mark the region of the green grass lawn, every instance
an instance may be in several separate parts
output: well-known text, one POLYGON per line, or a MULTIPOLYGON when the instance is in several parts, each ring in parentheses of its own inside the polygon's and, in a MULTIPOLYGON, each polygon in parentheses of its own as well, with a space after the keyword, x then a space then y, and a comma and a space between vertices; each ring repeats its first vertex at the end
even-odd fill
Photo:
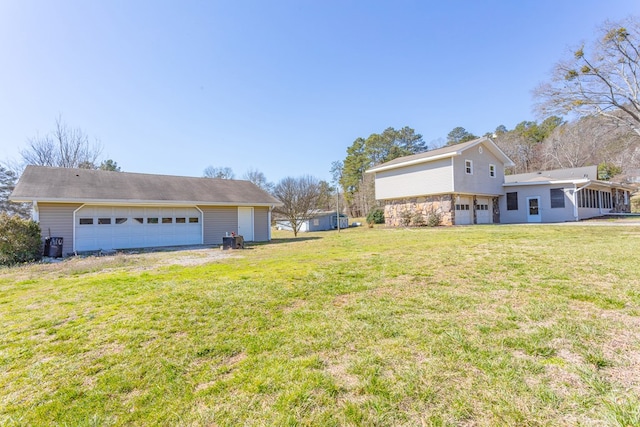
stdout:
POLYGON ((274 233, 274 242, 191 265, 170 265, 184 253, 172 252, 142 256, 122 255, 0 270, 0 425, 190 425, 228 425, 477 426, 640 425, 640 227, 594 227, 576 226, 486 226, 425 229, 359 228, 327 233, 304 233, 297 239, 283 232, 274 233))

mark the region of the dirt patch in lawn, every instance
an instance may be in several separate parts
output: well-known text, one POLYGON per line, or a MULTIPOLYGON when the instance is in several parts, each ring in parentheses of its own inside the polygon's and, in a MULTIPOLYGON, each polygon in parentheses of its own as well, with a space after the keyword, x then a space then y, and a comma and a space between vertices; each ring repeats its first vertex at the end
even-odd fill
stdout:
POLYGON ((133 250, 105 254, 85 255, 74 256, 60 259, 44 259, 41 263, 15 267, 11 268, 13 273, 17 273, 15 277, 23 279, 51 274, 55 276, 94 273, 100 274, 111 271, 138 271, 151 270, 161 266, 197 266, 226 259, 240 255, 241 251, 223 251, 218 246, 210 247, 195 246, 191 247, 148 249, 137 251, 133 250), (21 278, 22 272, 26 274, 21 278))

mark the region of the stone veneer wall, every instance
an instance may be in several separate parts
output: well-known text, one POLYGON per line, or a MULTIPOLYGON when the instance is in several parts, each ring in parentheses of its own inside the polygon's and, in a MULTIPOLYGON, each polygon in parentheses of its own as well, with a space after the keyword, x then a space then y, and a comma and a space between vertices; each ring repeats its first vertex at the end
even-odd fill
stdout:
POLYGON ((397 227, 403 226, 402 217, 403 219, 403 212, 408 211, 413 215, 417 212, 421 213, 425 221, 430 213, 439 213, 441 216, 441 225, 453 225, 454 217, 454 211, 453 196, 449 194, 438 196, 430 196, 391 200, 386 201, 384 209, 385 224, 388 226, 397 227))
POLYGON ((629 204, 624 204, 624 196, 625 190, 617 189, 612 189, 612 197, 613 207, 611 212, 616 213, 630 213, 631 209, 630 202, 631 197, 630 193, 627 197, 629 204))

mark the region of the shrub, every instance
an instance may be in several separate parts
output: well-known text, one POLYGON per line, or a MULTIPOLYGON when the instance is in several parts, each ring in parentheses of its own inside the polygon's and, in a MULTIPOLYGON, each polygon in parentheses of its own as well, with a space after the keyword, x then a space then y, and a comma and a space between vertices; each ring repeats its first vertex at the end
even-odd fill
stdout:
POLYGON ((0 265, 9 265, 40 260, 42 256, 42 244, 40 227, 36 222, 15 216, 11 216, 4 212, 0 213, 0 265))
POLYGON ((424 217, 421 213, 416 211, 412 216, 411 220, 411 224, 416 227, 422 227, 426 225, 426 222, 424 217))
POLYGON ((409 227, 411 224, 412 218, 412 214, 410 210, 404 209, 400 214, 400 219, 401 225, 405 227, 409 227))
POLYGON ((435 227, 441 225, 442 219, 442 214, 438 212, 432 212, 428 214, 427 218, 426 225, 430 227, 435 227))
POLYGON ((366 222, 370 224, 372 223, 377 224, 385 224, 384 211, 382 208, 373 208, 369 213, 366 218, 366 222))

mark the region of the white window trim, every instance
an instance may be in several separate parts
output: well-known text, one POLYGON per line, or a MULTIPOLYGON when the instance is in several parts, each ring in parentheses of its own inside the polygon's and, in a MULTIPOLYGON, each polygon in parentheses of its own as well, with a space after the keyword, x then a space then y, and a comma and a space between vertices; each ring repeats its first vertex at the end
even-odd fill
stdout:
POLYGON ((473 161, 471 160, 465 159, 465 173, 469 175, 473 175, 473 161), (469 171, 466 170, 469 169, 469 171), (468 168, 467 166, 468 164, 468 168))
POLYGON ((496 166, 492 164, 489 164, 489 176, 492 178, 496 178, 496 166))

